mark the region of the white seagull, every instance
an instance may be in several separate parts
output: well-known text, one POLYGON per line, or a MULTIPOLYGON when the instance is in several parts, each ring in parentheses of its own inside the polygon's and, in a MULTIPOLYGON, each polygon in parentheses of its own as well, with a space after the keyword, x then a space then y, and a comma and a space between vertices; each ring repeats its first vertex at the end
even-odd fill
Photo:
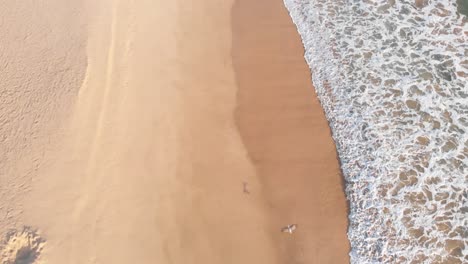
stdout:
POLYGON ((281 231, 286 233, 290 233, 291 234, 296 230, 297 226, 296 224, 292 224, 288 225, 282 228, 281 231))

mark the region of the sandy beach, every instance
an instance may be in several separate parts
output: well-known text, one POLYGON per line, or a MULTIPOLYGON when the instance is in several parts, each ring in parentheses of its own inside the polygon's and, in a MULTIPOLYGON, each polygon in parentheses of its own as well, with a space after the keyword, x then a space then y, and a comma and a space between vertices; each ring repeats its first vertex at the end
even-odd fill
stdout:
POLYGON ((74 5, 53 1, 41 5, 12 3, 6 24, 12 34, 0 39, 12 47, 2 50, 10 74, 0 79, 0 101, 17 103, 1 107, 2 139, 1 143, 0 234, 4 237, 0 252, 0 263, 5 264, 24 259, 34 263, 347 263, 349 247, 346 235, 347 210, 336 152, 324 114, 314 93, 299 36, 281 0, 238 1, 150 1, 87 0, 74 5), (293 234, 281 232, 282 227, 294 223, 298 226, 293 234), (31 97, 23 97, 21 91, 32 91, 31 97), (29 13, 36 20, 22 21, 29 13), (31 107, 12 116, 13 110, 31 107), (20 98, 32 98, 23 104, 20 98), (31 67, 27 75, 24 65, 31 67))
POLYGON ((20 200, 32 187, 31 182, 37 179, 39 168, 55 162, 46 156, 59 142, 57 141, 64 132, 62 122, 68 118, 72 111, 71 106, 75 102, 86 71, 87 64, 86 51, 87 35, 86 24, 87 16, 82 2, 66 3, 59 0, 51 0, 38 3, 32 0, 16 2, 8 1, 0 3, 0 155, 0 237, 4 236, 7 230, 21 228, 20 217, 23 211, 23 206, 20 200))

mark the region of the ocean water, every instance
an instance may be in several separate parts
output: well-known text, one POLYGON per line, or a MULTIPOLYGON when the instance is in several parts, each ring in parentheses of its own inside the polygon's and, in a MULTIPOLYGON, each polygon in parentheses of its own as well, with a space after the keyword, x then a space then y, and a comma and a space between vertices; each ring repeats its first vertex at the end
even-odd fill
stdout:
POLYGON ((348 237, 351 243, 351 263, 468 263, 468 35, 467 0, 284 0, 301 36, 306 50, 305 57, 311 69, 314 85, 330 124, 341 162, 350 208, 348 237))

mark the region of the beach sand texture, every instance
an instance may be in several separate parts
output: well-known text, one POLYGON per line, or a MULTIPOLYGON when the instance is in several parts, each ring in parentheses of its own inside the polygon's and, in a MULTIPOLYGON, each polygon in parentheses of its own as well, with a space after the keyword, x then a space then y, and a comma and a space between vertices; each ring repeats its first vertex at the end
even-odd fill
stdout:
POLYGON ((0 228, 0 237, 5 235, 6 229, 22 228, 18 221, 22 211, 20 199, 30 188, 39 168, 52 161, 44 157, 46 152, 50 151, 61 133, 61 123, 71 112, 70 106, 75 100, 86 71, 86 18, 81 1, 67 3, 60 0, 37 1, 33 0, 23 1, 1 1, 0 6, 0 228))
MULTIPOLYGON (((327 124, 312 88, 299 37, 281 0, 261 1, 193 1, 132 1, 102 0, 81 2, 75 6, 57 1, 22 6, 26 11, 10 13, 9 28, 17 25, 27 10, 42 22, 54 10, 51 20, 45 25, 24 23, 34 32, 45 26, 37 41, 29 43, 17 42, 30 49, 44 44, 44 50, 64 49, 64 54, 31 51, 41 63, 58 58, 63 71, 51 71, 39 64, 30 70, 42 80, 49 75, 60 80, 47 97, 31 96, 37 103, 34 113, 19 113, 18 117, 31 115, 39 131, 34 133, 29 147, 2 153, 1 168, 16 168, 2 174, 1 195, 12 199, 0 201, 1 214, 18 210, 0 223, 3 234, 12 227, 20 231, 23 225, 32 227, 8 236, 18 239, 2 248, 18 248, 15 243, 25 237, 34 242, 28 246, 37 263, 341 263, 347 262, 348 244, 346 237, 346 207, 336 154, 327 124), (24 178, 15 177, 30 161, 29 155, 38 163, 24 178), (294 234, 282 233, 281 228, 289 224, 298 224, 294 234), (56 42, 44 42, 48 35, 56 42)), ((9 95, 11 77, 2 77, 0 99, 16 98, 18 94, 9 95)), ((7 61, 19 55, 26 66, 31 60, 27 55, 12 48, 4 52, 7 61)), ((11 118, 3 106, 1 119, 13 126, 21 124, 21 118, 11 118)), ((2 144, 14 144, 19 139, 5 134, 2 144)), ((12 255, 3 249, 0 263, 11 259, 12 255)), ((31 82, 28 89, 40 95, 44 93, 31 82)), ((17 80, 21 87, 31 75, 21 75, 17 80)), ((45 79, 44 88, 56 82, 45 79)), ((19 105, 10 109, 24 109, 19 105)), ((26 127, 24 133, 33 133, 26 127)), ((21 72, 19 67, 10 71, 21 72)))

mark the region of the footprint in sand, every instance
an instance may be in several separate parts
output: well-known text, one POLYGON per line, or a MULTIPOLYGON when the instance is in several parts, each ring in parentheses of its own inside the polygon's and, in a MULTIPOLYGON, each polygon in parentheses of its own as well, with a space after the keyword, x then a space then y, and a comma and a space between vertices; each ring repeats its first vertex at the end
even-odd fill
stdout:
POLYGON ((13 230, 7 233, 5 240, 1 242, 0 247, 0 264, 35 264, 38 257, 41 252, 45 242, 37 233, 36 231, 28 227, 25 227, 21 230, 13 230))

